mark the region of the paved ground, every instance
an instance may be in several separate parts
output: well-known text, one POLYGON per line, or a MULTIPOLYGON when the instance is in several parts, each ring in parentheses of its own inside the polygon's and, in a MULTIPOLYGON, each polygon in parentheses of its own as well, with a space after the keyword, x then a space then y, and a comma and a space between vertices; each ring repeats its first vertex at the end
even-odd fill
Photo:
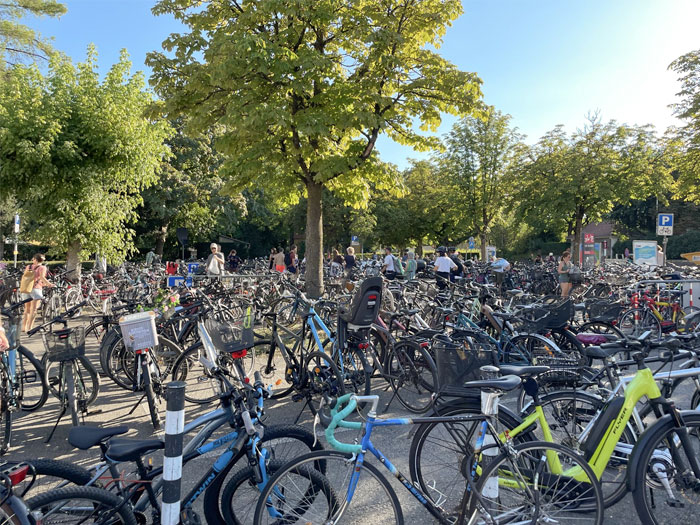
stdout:
MULTIPOLYGON (((51 398, 38 413, 23 414, 15 422, 13 436, 13 446, 8 456, 12 458, 29 458, 42 457, 66 460, 86 468, 99 458, 95 451, 82 452, 74 449, 67 443, 67 436, 71 426, 69 417, 64 417, 50 443, 45 442, 57 417, 59 408, 56 400, 51 398)), ((129 415, 140 396, 117 387, 106 377, 102 377, 101 389, 96 408, 100 412, 92 413, 86 419, 86 424, 97 425, 126 424, 132 428, 129 436, 144 438, 154 437, 145 402, 129 415)), ((395 461, 396 466, 408 476, 408 457, 411 440, 410 427, 394 427, 386 429, 379 429, 374 436, 374 443, 395 461)), ((416 523, 432 523, 432 518, 423 508, 416 504, 410 495, 396 480, 391 479, 394 489, 399 495, 406 521, 416 523)), ((292 423, 297 417, 302 406, 288 400, 268 403, 268 423, 292 423)), ((629 495, 625 500, 606 512, 606 523, 636 523, 637 519, 629 495)), ((185 467, 184 479, 186 488, 202 475, 211 464, 212 458, 205 457, 192 462, 185 467)), ((43 354, 41 339, 37 336, 24 343, 39 357, 43 354)), ((186 416, 187 420, 213 408, 188 405, 186 416)), ((394 402, 388 414, 394 416, 407 416, 398 402, 394 402)), ((375 389, 382 397, 382 408, 386 403, 389 397, 378 381, 375 389)), ((307 411, 299 422, 311 430, 313 421, 307 411)), ((95 348, 88 348, 88 354, 95 365, 99 367, 95 348)))

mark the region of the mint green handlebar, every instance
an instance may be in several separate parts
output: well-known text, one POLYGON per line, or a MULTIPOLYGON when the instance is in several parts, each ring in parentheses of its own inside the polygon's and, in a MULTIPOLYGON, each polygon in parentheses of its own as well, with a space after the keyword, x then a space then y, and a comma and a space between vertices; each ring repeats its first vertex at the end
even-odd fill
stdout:
POLYGON ((351 399, 354 394, 346 394, 337 399, 336 405, 331 411, 332 419, 325 431, 325 435, 328 442, 335 450, 346 453, 356 454, 361 452, 362 448, 360 444, 351 444, 343 443, 337 440, 334 435, 334 431, 338 426, 353 429, 360 429, 363 423, 357 422, 348 422, 343 419, 347 417, 357 408, 357 400, 351 399), (345 408, 339 411, 339 407, 346 404, 345 408))

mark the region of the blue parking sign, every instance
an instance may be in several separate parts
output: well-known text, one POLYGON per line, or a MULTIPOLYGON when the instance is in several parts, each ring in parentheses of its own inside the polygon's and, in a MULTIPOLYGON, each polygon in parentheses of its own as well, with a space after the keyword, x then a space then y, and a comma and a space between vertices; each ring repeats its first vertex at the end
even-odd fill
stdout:
POLYGON ((672 227, 673 225, 673 214, 665 214, 659 213, 658 216, 658 224, 656 225, 663 227, 672 227))

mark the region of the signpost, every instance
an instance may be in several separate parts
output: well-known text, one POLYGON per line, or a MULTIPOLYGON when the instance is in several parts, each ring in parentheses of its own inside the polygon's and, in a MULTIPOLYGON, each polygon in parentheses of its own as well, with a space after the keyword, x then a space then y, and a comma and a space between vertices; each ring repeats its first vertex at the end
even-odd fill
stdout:
POLYGON ((668 236, 673 236, 673 230, 674 214, 670 213, 659 213, 657 219, 657 236, 663 236, 663 264, 665 267, 666 261, 666 257, 668 236))
POLYGON ((14 260, 14 267, 17 268, 18 245, 17 247, 18 236, 20 229, 20 215, 16 214, 14 218, 14 233, 15 233, 13 249, 14 255, 13 254, 14 260))
POLYGON ((470 236, 468 240, 468 246, 469 250, 474 250, 475 248, 475 240, 473 236, 470 236))
POLYGON ((596 262, 595 245, 595 239, 593 234, 584 234, 583 255, 583 264, 585 268, 590 268, 594 267, 596 262))

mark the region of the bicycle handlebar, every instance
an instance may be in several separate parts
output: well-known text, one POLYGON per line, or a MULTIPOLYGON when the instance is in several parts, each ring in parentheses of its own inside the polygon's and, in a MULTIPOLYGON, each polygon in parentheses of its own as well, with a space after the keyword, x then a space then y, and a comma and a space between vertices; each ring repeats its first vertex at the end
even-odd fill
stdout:
POLYGON ((66 324, 67 320, 71 318, 84 306, 88 304, 87 300, 82 302, 67 310, 64 314, 56 316, 51 320, 39 326, 28 331, 26 335, 30 336, 45 328, 47 326, 60 322, 66 324))
POLYGON ((354 394, 346 394, 337 399, 335 404, 331 409, 331 421, 325 431, 325 435, 328 442, 333 448, 341 452, 355 454, 360 453, 363 447, 358 444, 349 444, 338 441, 334 436, 334 432, 337 427, 343 427, 351 429, 360 429, 362 425, 360 422, 348 422, 343 419, 347 417, 357 408, 357 402, 354 394), (346 405, 343 409, 339 411, 339 407, 346 405))
POLYGON ((30 298, 11 304, 10 306, 6 308, 2 308, 0 312, 2 315, 9 316, 15 310, 26 303, 27 303, 33 300, 31 297, 30 298))

